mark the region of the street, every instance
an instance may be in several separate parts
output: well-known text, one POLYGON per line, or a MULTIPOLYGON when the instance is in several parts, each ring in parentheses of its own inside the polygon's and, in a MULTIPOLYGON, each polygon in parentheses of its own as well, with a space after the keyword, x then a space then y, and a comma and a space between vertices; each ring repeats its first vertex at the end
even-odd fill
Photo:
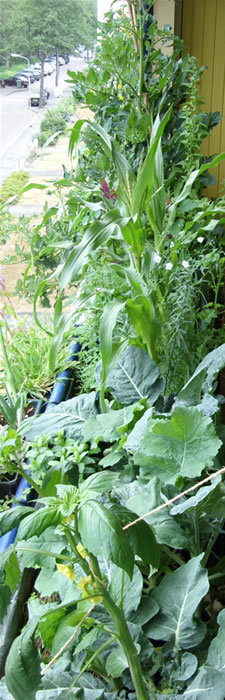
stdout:
MULTIPOLYGON (((28 88, 17 88, 7 86, 0 89, 0 140, 1 150, 0 183, 12 172, 23 167, 23 163, 29 152, 32 148, 32 143, 39 130, 40 125, 45 113, 48 108, 58 104, 61 97, 69 97, 71 93, 71 87, 65 82, 67 78, 67 70, 78 71, 84 69, 85 65, 83 60, 72 57, 69 64, 60 66, 59 73, 59 87, 60 97, 58 98, 54 96, 55 81, 55 70, 51 76, 44 77, 44 85, 50 92, 50 97, 47 104, 44 108, 28 108, 28 88)), ((40 90, 40 81, 35 81, 30 87, 31 94, 40 90)))

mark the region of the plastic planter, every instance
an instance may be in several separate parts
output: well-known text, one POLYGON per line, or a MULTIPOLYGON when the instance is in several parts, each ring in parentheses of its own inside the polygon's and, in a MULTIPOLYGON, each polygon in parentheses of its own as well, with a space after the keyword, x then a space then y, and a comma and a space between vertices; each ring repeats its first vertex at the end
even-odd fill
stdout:
MULTIPOLYGON (((4 667, 6 658, 13 641, 24 623, 24 605, 31 592, 34 582, 37 573, 30 569, 24 571, 19 585, 13 596, 6 615, 0 629, 0 634, 2 641, 0 649, 0 679, 4 674, 4 667)), ((59 374, 56 381, 44 410, 45 411, 49 410, 52 404, 56 405, 69 398, 73 384, 73 368, 68 368, 59 374)), ((21 478, 15 494, 21 506, 30 501, 32 496, 30 489, 28 495, 24 492, 31 487, 25 478, 21 478)), ((16 536, 17 528, 15 528, 0 538, 0 552, 4 552, 14 541, 16 536)), ((68 363, 75 361, 80 349, 80 344, 75 341, 69 346, 69 352, 68 363)), ((40 405, 37 411, 40 412, 40 405)))

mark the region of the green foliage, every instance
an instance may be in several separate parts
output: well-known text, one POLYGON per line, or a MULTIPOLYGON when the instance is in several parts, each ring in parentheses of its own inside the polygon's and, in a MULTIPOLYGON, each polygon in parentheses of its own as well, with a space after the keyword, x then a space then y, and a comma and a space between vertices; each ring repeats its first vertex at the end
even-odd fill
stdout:
POLYGON ((198 557, 192 558, 189 562, 175 571, 165 576, 157 589, 152 592, 152 597, 159 605, 159 611, 153 620, 148 623, 146 631, 151 639, 163 639, 172 642, 175 650, 182 649, 191 649, 199 645, 204 637, 206 632, 205 626, 193 619, 195 611, 202 598, 207 594, 209 587, 207 572, 201 568, 201 564, 202 554, 198 557))
POLYGON ((32 620, 27 625, 20 636, 14 641, 7 659, 6 668, 6 681, 8 689, 17 700, 22 700, 26 691, 28 700, 35 700, 36 691, 38 687, 40 679, 40 662, 39 655, 34 643, 34 635, 37 624, 37 620, 32 620))
MULTIPOLYGON (((56 362, 55 371, 52 373, 49 366, 49 343, 48 336, 34 324, 26 325, 26 319, 23 321, 18 321, 12 330, 7 342, 6 346, 9 364, 13 374, 16 392, 24 392, 31 397, 43 398, 54 384, 57 374, 68 367, 68 350, 69 342, 74 338, 74 333, 72 328, 66 333, 63 344, 57 358, 56 362)), ((1 358, 1 382, 4 394, 4 385, 7 381, 7 370, 3 355, 1 358)), ((51 328, 52 319, 48 319, 49 329, 51 328)))
POLYGON ((29 178, 29 173, 25 171, 19 170, 14 172, 6 178, 0 188, 0 204, 5 204, 10 197, 13 197, 18 201, 21 191, 27 182, 29 178))
POLYGON ((41 0, 38 6, 34 0, 10 0, 6 8, 4 0, 0 1, 1 26, 1 55, 5 61, 13 51, 26 56, 40 56, 40 53, 51 53, 57 50, 62 53, 72 53, 75 47, 82 44, 92 47, 96 37, 96 5, 95 0, 82 0, 82 4, 79 0, 65 0, 64 5, 58 1, 49 0, 45 2, 41 0))
MULTIPOLYGON (((66 126, 66 122, 64 118, 60 114, 56 108, 53 108, 48 110, 45 117, 42 121, 40 127, 40 133, 38 136, 38 142, 39 146, 44 145, 48 138, 57 132, 61 132, 65 131, 66 126)), ((54 143, 56 143, 57 135, 54 140, 54 143)))
MULTIPOLYGON (((14 524, 19 526, 15 543, 0 558, 1 614, 5 615, 11 595, 25 566, 40 568, 28 606, 28 624, 11 648, 1 689, 7 699, 9 690, 17 700, 23 695, 40 700, 56 697, 121 700, 128 696, 143 700, 163 697, 224 700, 224 613, 215 614, 224 602, 220 583, 224 577, 224 562, 220 545, 224 530, 224 477, 219 469, 224 463, 224 430, 220 423, 220 396, 215 393, 219 371, 225 366, 225 345, 220 343, 224 333, 215 335, 216 318, 222 310, 221 290, 224 264, 224 202, 196 198, 200 179, 206 175, 207 164, 201 165, 200 144, 211 123, 203 126, 196 90, 199 74, 194 61, 184 53, 180 59, 181 44, 177 43, 172 59, 163 55, 156 42, 169 38, 150 22, 144 53, 143 20, 137 3, 133 3, 133 24, 120 10, 113 26, 111 12, 103 29, 104 41, 97 58, 98 72, 90 69, 85 100, 99 109, 100 124, 79 120, 71 132, 70 155, 82 134, 78 175, 64 171, 64 178, 55 185, 61 205, 46 211, 31 237, 32 263, 54 270, 46 289, 59 286, 60 294, 54 309, 53 330, 46 326, 45 333, 52 339, 48 363, 54 368, 57 352, 73 316, 78 320, 84 311, 86 324, 77 333, 83 346, 81 363, 91 363, 77 381, 92 390, 49 409, 44 415, 27 420, 17 429, 6 426, 1 433, 1 461, 5 470, 22 472, 24 455, 29 456, 29 481, 40 495, 37 509, 18 508, 1 510, 0 532, 8 532, 14 524), (64 317, 62 303, 66 285, 75 286, 74 309, 64 317), (99 335, 101 360, 94 381, 93 370, 99 335), (143 93, 151 101, 152 115, 147 114, 143 93), (49 239, 39 233, 44 225, 49 239), (54 660, 54 664, 46 669, 46 660, 54 660), (109 134, 113 124, 116 140, 109 134), (112 43, 119 31, 119 42, 112 43), (77 297, 77 282, 82 284, 77 297)), ((42 274, 34 301, 44 294, 46 274, 42 274)), ((224 154, 213 159, 213 168, 220 162, 224 154)), ((24 281, 29 280, 29 259, 24 281)))
MULTIPOLYGON (((190 56, 179 38, 172 35, 169 27, 159 30, 153 17, 149 15, 149 8, 141 9, 137 2, 133 16, 133 20, 120 8, 108 13, 106 20, 101 27, 101 40, 98 44, 93 62, 85 72, 69 73, 76 100, 87 105, 95 114, 95 120, 109 132, 116 133, 118 142, 136 171, 149 144, 149 134, 152 122, 159 110, 163 116, 169 105, 173 105, 169 120, 162 139, 165 174, 170 184, 177 187, 177 173, 182 178, 186 173, 199 166, 203 159, 200 153, 200 145, 210 130, 220 119, 218 112, 208 114, 202 110, 202 103, 198 96, 199 83, 203 68, 197 68, 196 60, 190 56), (146 33, 143 39, 143 26, 146 33), (165 50, 170 46, 170 52, 165 50)), ((95 171, 102 177, 103 161, 98 156, 88 134, 85 141, 96 157, 95 171)), ((85 158, 81 156, 80 161, 81 169, 86 170, 85 158)))

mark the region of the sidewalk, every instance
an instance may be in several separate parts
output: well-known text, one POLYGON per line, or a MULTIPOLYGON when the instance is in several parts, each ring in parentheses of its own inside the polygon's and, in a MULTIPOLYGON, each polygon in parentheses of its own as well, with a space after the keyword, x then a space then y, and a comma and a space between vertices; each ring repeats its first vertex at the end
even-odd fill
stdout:
MULTIPOLYGON (((13 255, 17 236, 16 227, 16 221, 20 216, 31 217, 31 225, 33 229, 41 220, 43 208, 46 204, 49 206, 55 206, 59 201, 56 193, 52 191, 54 180, 63 177, 63 164, 69 171, 73 166, 73 160, 68 155, 68 147, 70 131, 60 136, 55 146, 50 146, 45 149, 39 149, 34 160, 30 161, 30 157, 32 148, 32 141, 27 149, 24 159, 23 168, 28 171, 30 176, 29 183, 33 183, 49 185, 45 190, 32 189, 22 195, 18 203, 9 207, 9 211, 15 219, 15 231, 5 245, 1 246, 1 261, 7 255, 13 255)), ((19 299, 15 294, 16 281, 18 277, 22 278, 26 265, 22 263, 17 263, 13 264, 1 264, 1 271, 4 276, 7 294, 12 298, 13 305, 17 313, 22 315, 27 314, 32 317, 32 304, 24 299, 19 299)), ((75 121, 80 118, 92 118, 92 113, 87 109, 78 108, 74 116, 75 121)), ((4 299, 0 299, 0 311, 4 303, 4 299)), ((43 307, 40 307, 40 312, 43 312, 43 307)))

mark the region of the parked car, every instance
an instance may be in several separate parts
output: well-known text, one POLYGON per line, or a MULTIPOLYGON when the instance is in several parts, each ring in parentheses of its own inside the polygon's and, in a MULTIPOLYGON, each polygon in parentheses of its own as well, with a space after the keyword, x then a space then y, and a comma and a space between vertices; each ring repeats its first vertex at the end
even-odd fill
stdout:
POLYGON ((33 83, 35 79, 33 73, 31 73, 31 71, 26 70, 28 71, 21 71, 18 73, 17 73, 15 77, 19 80, 25 78, 26 78, 29 83, 29 77, 30 79, 30 83, 33 83))
POLYGON ((41 76, 41 70, 39 68, 35 68, 33 66, 31 70, 33 75, 35 79, 35 80, 39 80, 41 76))
MULTIPOLYGON (((40 93, 36 92, 32 92, 29 101, 30 106, 35 107, 39 107, 40 105, 40 93)), ((43 94, 43 98, 44 104, 47 104, 47 100, 48 100, 50 96, 50 92, 48 90, 44 89, 43 94)))
POLYGON ((4 81, 5 85, 13 86, 17 86, 17 88, 19 83, 20 83, 22 88, 23 86, 25 89, 28 85, 28 77, 26 77, 22 75, 18 76, 19 75, 14 75, 16 76, 12 76, 5 78, 4 77, 4 81))
POLYGON ((48 63, 44 63, 44 76, 49 75, 51 75, 54 69, 53 66, 52 66, 48 63))

